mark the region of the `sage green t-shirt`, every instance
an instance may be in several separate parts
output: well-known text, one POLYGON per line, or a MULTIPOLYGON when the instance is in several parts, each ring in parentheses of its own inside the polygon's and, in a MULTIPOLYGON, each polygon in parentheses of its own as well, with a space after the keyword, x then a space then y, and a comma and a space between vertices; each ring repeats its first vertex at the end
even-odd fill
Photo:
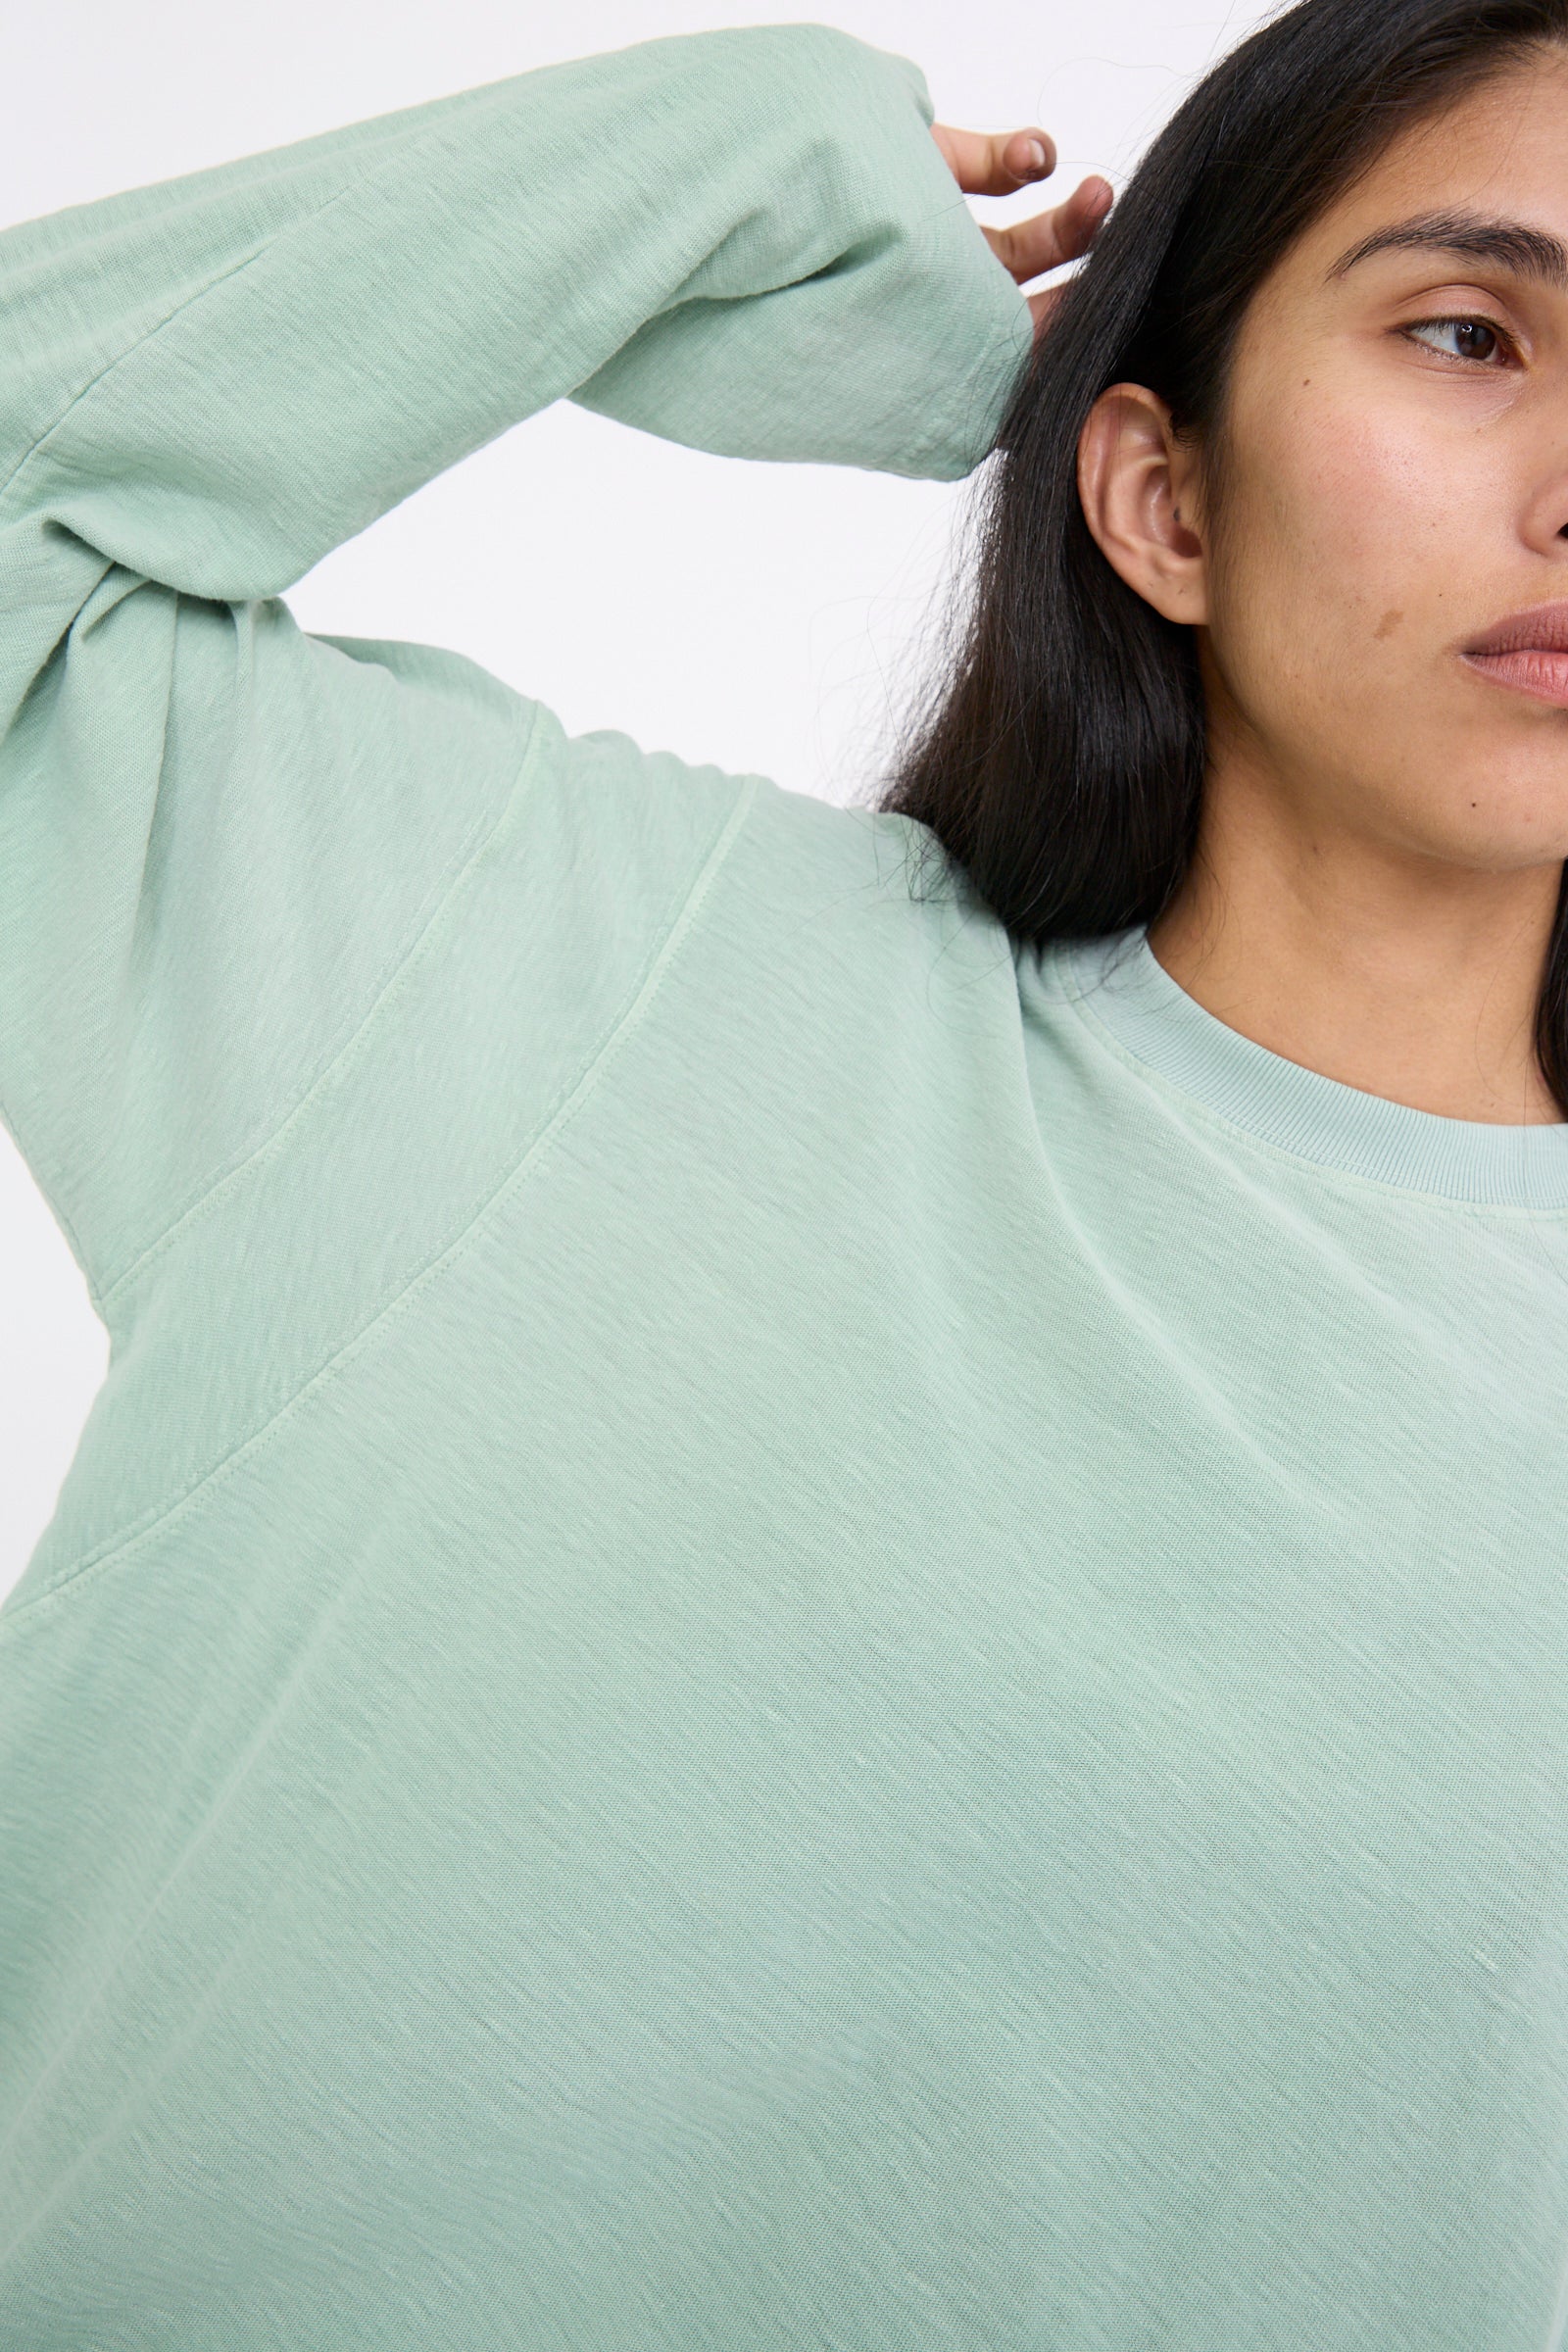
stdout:
MULTIPOLYGON (((1411 1111, 1298 1069, 1222 1026, 1165 976, 1141 936, 1029 953, 956 887, 914 888, 919 828, 585 734, 451 653, 302 634, 278 597, 320 557, 447 465, 559 396, 708 450, 958 479, 988 453, 1029 344, 1029 311, 945 171, 915 69, 820 26, 670 39, 541 72, 10 230, 0 253, 0 1100, 112 1334, 111 1364, 49 1530, 0 1615, 0 2346, 25 2352, 1560 2352, 1568 2227, 1568 1129, 1478 1126, 1411 1111)), ((517 564, 550 563, 517 515, 517 564)))

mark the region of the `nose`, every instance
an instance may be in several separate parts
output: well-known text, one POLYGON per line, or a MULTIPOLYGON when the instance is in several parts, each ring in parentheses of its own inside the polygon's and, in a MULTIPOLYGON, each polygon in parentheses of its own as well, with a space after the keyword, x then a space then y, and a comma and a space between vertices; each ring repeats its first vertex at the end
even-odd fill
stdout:
POLYGON ((1560 560, 1568 543, 1568 461, 1554 451, 1527 503, 1522 521, 1522 538, 1533 552, 1560 560))

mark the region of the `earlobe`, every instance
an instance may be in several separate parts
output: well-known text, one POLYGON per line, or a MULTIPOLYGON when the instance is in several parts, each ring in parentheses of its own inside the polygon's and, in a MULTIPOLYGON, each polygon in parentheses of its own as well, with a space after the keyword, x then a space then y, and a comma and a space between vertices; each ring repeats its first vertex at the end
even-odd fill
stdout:
POLYGON ((1108 562, 1129 586, 1170 620, 1201 626, 1207 619, 1207 578, 1203 538, 1192 519, 1194 504, 1191 460, 1176 439, 1167 406, 1144 386, 1118 383, 1100 396, 1084 424, 1078 447, 1078 489, 1088 527, 1108 562))

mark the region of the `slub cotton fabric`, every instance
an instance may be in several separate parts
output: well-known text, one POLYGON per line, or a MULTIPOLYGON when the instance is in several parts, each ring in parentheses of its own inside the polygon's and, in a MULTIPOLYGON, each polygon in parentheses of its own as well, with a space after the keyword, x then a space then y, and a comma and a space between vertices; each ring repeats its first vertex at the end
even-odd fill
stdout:
POLYGON ((111 1364, 50 1527, 0 1615, 0 2346, 19 2352, 1558 2352, 1568 2307, 1568 1133, 1437 1119, 1304 1072, 1224 1027, 1166 977, 1142 937, 1018 951, 961 886, 915 888, 919 827, 586 734, 449 652, 302 634, 279 597, 315 561, 445 466, 559 396, 710 451, 958 479, 987 455, 1029 346, 1029 312, 943 167, 916 69, 821 26, 667 39, 533 74, 13 229, 0 240, 0 1098, 112 1334, 111 1364))

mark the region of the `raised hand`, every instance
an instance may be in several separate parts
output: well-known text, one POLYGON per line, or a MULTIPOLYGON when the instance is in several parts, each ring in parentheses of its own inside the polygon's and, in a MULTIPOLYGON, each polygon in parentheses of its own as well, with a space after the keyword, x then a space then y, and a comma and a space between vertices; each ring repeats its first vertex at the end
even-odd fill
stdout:
MULTIPOLYGON (((1016 281, 1023 284, 1085 254, 1113 201, 1113 191, 1103 178, 1092 174, 1061 204, 1001 228, 981 225, 983 235, 1016 281)), ((1013 193, 1018 186, 1050 176, 1056 165, 1056 149, 1049 134, 1036 127, 996 135, 936 123, 931 131, 960 189, 967 194, 1000 196, 1013 193)), ((1027 296, 1037 335, 1064 290, 1059 284, 1027 296)))

